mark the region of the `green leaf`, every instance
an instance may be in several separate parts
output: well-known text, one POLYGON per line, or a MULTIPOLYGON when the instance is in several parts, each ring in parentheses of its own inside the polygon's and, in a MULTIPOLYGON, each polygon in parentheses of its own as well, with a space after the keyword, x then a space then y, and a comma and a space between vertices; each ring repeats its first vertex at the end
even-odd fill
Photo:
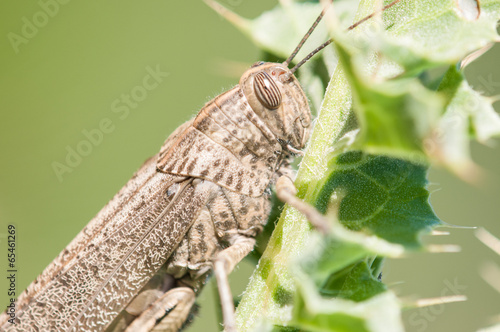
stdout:
POLYGON ((426 159, 443 164, 463 178, 474 180, 476 172, 468 152, 469 138, 476 138, 483 143, 500 132, 500 119, 491 106, 493 99, 482 97, 468 86, 462 74, 454 64, 471 52, 497 39, 496 26, 500 11, 500 1, 491 1, 484 3, 479 18, 471 20, 462 17, 455 1, 443 2, 431 9, 422 1, 412 3, 410 13, 402 16, 400 7, 396 6, 386 11, 383 16, 385 25, 390 27, 388 33, 375 32, 368 38, 364 35, 353 45, 352 38, 339 31, 333 33, 338 53, 354 97, 354 110, 361 128, 354 147, 372 153, 386 154, 421 162, 426 159), (427 89, 417 78, 410 77, 427 75, 423 70, 448 63, 452 63, 437 92, 427 89), (449 46, 450 36, 446 33, 438 33, 444 28, 455 32, 459 42, 449 46), (413 27, 409 37, 402 32, 406 25, 413 27), (422 21, 430 24, 426 31, 421 29, 422 21), (417 40, 427 35, 427 43, 422 44, 417 40), (436 25, 436 37, 428 35, 436 25), (427 14, 420 17, 412 17, 423 11, 427 14), (394 16, 394 21, 391 25, 385 21, 394 16), (387 58, 397 62, 387 66, 387 58), (445 52, 441 45, 447 45, 445 52), (395 73, 401 76, 391 78, 395 73), (401 13, 395 16, 392 11, 401 13), (415 44, 419 53, 415 53, 415 44), (371 68, 368 74, 366 68, 371 68))
POLYGON ((311 331, 334 331, 357 332, 366 332, 370 331, 377 332, 386 332, 391 331, 398 332, 404 330, 400 317, 400 304, 395 295, 390 291, 378 292, 377 296, 372 296, 367 300, 360 302, 351 301, 340 298, 325 298, 320 295, 306 277, 302 276, 297 284, 297 295, 292 323, 295 326, 311 331))
MULTIPOLYGON (((469 54, 497 40, 496 23, 500 16, 500 0, 481 1, 481 13, 477 18, 458 6, 465 2, 448 1, 438 2, 422 1, 402 2, 384 12, 381 19, 374 19, 362 26, 357 39, 343 32, 335 25, 331 32, 339 55, 354 96, 354 107, 360 127, 360 131, 356 147, 372 153, 388 154, 418 161, 426 157, 425 144, 429 143, 428 139, 437 128, 440 115, 445 114, 445 101, 441 95, 427 89, 415 78, 394 78, 395 74, 405 77, 414 77, 422 75, 425 70, 441 65, 453 65, 469 54)), ((471 95, 469 100, 481 105, 477 108, 482 110, 476 119, 491 119, 496 115, 486 103, 471 95)), ((458 87, 463 79, 461 75, 447 76, 449 85, 458 87)), ((481 122, 490 124, 490 128, 483 128, 485 132, 497 132, 496 122, 481 122)), ((445 161, 446 164, 452 165, 456 160, 445 161)), ((434 154, 429 155, 434 158, 443 156, 434 154)), ((465 161, 457 164, 462 165, 465 161)))
MULTIPOLYGON (((471 53, 499 40, 496 28, 497 21, 500 17, 500 0, 480 1, 481 8, 479 17, 477 9, 473 8, 474 1, 459 1, 451 0, 439 1, 419 0, 417 1, 403 1, 385 11, 379 19, 375 18, 357 28, 363 31, 357 38, 345 38, 350 48, 354 48, 364 56, 364 61, 372 67, 372 74, 375 69, 379 77, 390 77, 403 72, 405 76, 415 76, 427 69, 442 65, 451 65, 458 62, 471 53)), ((342 42, 341 29, 335 26, 331 33, 337 42, 342 42)), ((392 1, 385 0, 385 6, 392 1)))
POLYGON ((359 65, 353 61, 353 56, 340 44, 336 44, 340 59, 351 87, 354 98, 354 107, 361 130, 358 136, 356 147, 371 153, 391 154, 418 161, 424 157, 423 141, 429 135, 444 107, 444 99, 439 95, 426 89, 417 79, 401 78, 377 82, 357 72, 359 65))
MULTIPOLYGON (((372 273, 371 268, 365 260, 365 257, 373 254, 370 249, 360 244, 338 238, 334 235, 329 237, 321 238, 312 237, 309 243, 309 247, 314 249, 308 250, 302 254, 295 264, 293 269, 300 269, 298 275, 306 276, 315 286, 318 292, 324 297, 337 297, 360 302, 386 291, 386 286, 379 281, 372 273)), ((373 260, 372 264, 378 261, 373 260)), ((368 236, 364 240, 369 240, 368 236)))
POLYGON ((453 64, 459 61, 470 53, 498 40, 496 29, 497 22, 500 17, 500 0, 490 0, 480 1, 481 8, 479 18, 477 10, 473 8, 475 1, 466 1, 444 0, 440 1, 420 0, 418 1, 405 1, 385 12, 384 19, 388 28, 384 44, 381 48, 382 52, 396 62, 411 70, 422 68, 417 62, 440 64, 446 63, 453 64))
MULTIPOLYGON (((290 324, 311 331, 402 331, 400 316, 399 302, 391 292, 387 290, 386 286, 373 276, 372 268, 381 262, 377 259, 372 259, 370 265, 363 259, 368 255, 383 251, 382 241, 377 242, 375 237, 363 236, 359 237, 360 233, 347 231, 340 225, 336 225, 331 236, 326 237, 313 235, 308 242, 307 248, 295 262, 291 268, 294 273, 297 291, 294 301, 293 315, 290 324)), ((398 251, 393 249, 392 255, 397 255, 398 251)))
POLYGON ((322 212, 327 213, 333 197, 341 201, 339 209, 339 221, 348 228, 356 231, 348 231, 335 223, 330 237, 312 237, 298 261, 293 264, 296 277, 297 294, 294 304, 292 325, 313 331, 402 331, 398 301, 377 278, 380 262, 380 258, 368 259, 379 255, 396 257, 402 254, 398 247, 390 244, 391 240, 410 249, 420 248, 419 234, 441 224, 428 203, 428 192, 425 188, 426 184, 426 167, 383 156, 372 156, 357 152, 347 152, 332 159, 330 165, 331 172, 317 186, 321 188, 315 201, 316 207, 322 212), (384 298, 388 303, 380 304, 386 306, 382 312, 373 312, 382 308, 370 307, 371 316, 367 311, 361 314, 362 310, 378 298, 384 298), (371 315, 385 316, 385 324, 379 326, 373 321, 371 315), (351 314, 352 304, 341 299, 359 303, 356 314, 351 314))
POLYGON ((349 152, 332 159, 329 165, 330 171, 320 185, 321 189, 315 204, 319 211, 326 213, 332 194, 342 198, 339 211, 339 219, 347 228, 375 235, 390 242, 401 244, 408 248, 415 249, 421 247, 419 237, 420 233, 442 224, 433 211, 428 201, 429 193, 426 188, 426 167, 399 159, 382 156, 373 156, 364 154, 360 152, 349 152))
POLYGON ((339 294, 339 298, 349 299, 358 302, 364 301, 387 290, 386 286, 371 274, 369 266, 365 262, 361 262, 354 266, 347 276, 339 294))

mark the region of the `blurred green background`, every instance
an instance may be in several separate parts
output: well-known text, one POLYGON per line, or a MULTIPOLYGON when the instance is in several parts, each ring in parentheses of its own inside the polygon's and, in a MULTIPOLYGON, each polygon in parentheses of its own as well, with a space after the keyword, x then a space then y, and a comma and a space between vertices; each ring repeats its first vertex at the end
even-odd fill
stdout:
MULTIPOLYGON (((17 291, 22 291, 125 183, 146 158, 156 153, 168 134, 195 114, 208 100, 235 85, 244 68, 259 59, 259 51, 240 33, 217 15, 201 1, 69 1, 65 4, 47 0, 36 2, 1 2, 0 7, 0 101, 1 109, 0 136, 0 304, 7 304, 7 255, 6 236, 8 223, 17 226, 17 291), (64 164, 69 150, 81 145, 89 153, 58 177, 53 167, 54 162, 64 164), (85 132, 98 128, 103 119, 108 119, 113 129, 96 144, 84 146, 85 132), (156 86, 144 91, 144 78, 155 68, 169 74, 156 86), (123 96, 133 92, 141 100, 130 107, 125 117, 123 96), (53 16, 40 14, 44 5, 53 16), (39 27, 29 27, 34 21, 39 27)), ((418 254, 407 259, 388 262, 384 271, 384 280, 404 298, 440 296, 455 283, 460 293, 468 295, 469 301, 440 307, 408 311, 403 316, 409 331, 472 331, 488 324, 491 317, 500 314, 500 296, 479 277, 478 268, 487 260, 500 263, 500 259, 478 241, 471 230, 453 229, 452 235, 433 242, 461 244, 463 252, 455 254, 418 254)), ((431 170, 430 177, 432 194, 431 202, 437 213, 445 221, 457 225, 484 226, 499 237, 498 209, 500 197, 500 148, 472 145, 473 158, 487 171, 488 179, 481 186, 470 186, 442 170, 431 170)), ((500 94, 500 47, 496 47, 468 69, 466 73, 473 85, 488 95, 500 94)), ((190 331, 218 331, 212 287, 208 285, 199 300, 201 311, 190 331)), ((261 0, 221 0, 223 4, 246 17, 253 17, 275 5, 277 1, 261 0)), ((243 291, 252 267, 244 261, 231 277, 235 294, 243 291)))

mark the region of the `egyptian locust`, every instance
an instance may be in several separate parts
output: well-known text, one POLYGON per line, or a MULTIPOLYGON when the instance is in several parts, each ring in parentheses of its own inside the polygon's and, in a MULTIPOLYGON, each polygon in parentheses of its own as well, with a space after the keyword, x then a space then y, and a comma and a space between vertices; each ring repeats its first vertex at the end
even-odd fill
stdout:
POLYGON ((293 73, 297 67, 290 70, 288 65, 321 18, 321 14, 286 63, 256 63, 242 75, 238 85, 207 103, 194 118, 181 126, 168 137, 157 155, 149 159, 120 191, 55 259, 18 299, 15 324, 9 323, 7 313, 0 315, 1 331, 177 331, 186 321, 196 296, 214 269, 220 293, 226 330, 235 331, 232 299, 226 276, 241 259, 253 249, 256 236, 266 223, 270 207, 270 188, 282 177, 281 183, 290 183, 291 171, 289 162, 292 156, 305 146, 311 129, 311 114, 307 99, 293 73))

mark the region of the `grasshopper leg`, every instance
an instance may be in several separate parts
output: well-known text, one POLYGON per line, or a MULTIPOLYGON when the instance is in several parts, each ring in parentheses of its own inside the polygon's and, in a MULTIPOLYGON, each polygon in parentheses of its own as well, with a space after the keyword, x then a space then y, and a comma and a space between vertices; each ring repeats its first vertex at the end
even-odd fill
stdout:
POLYGON ((146 310, 129 325, 125 332, 175 332, 179 330, 186 320, 195 301, 195 293, 190 287, 178 287, 170 290, 157 300, 146 310))
POLYGON ((219 253, 214 262, 214 271, 218 287, 224 323, 225 332, 236 332, 235 312, 233 299, 228 280, 228 275, 233 269, 238 262, 239 262, 253 250, 255 243, 255 239, 240 235, 235 240, 232 245, 219 253))
POLYGON ((276 192, 279 199, 289 205, 293 207, 306 216, 310 223, 319 231, 325 234, 329 232, 330 226, 327 219, 313 206, 303 201, 296 196, 297 191, 292 181, 289 177, 285 176, 281 176, 277 181, 276 186, 276 192))

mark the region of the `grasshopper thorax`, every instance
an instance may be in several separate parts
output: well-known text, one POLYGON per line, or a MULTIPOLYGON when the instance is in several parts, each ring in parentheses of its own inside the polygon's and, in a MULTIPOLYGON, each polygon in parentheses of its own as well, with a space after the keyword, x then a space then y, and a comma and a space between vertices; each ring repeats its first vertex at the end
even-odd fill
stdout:
POLYGON ((311 114, 307 99, 298 81, 291 71, 285 65, 278 63, 257 62, 242 75, 239 84, 250 106, 257 115, 263 120, 285 148, 289 146, 295 149, 302 149, 309 137, 311 120, 311 114))

